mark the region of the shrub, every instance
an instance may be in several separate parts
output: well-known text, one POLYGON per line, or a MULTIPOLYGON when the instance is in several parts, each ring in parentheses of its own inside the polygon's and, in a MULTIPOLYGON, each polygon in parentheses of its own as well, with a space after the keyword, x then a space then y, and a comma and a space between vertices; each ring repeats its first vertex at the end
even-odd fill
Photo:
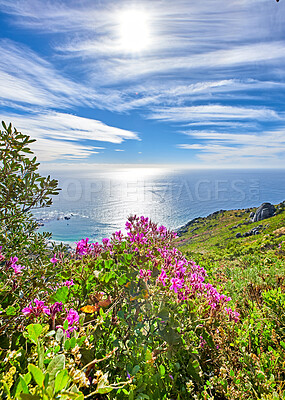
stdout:
POLYGON ((11 254, 15 251, 27 254, 39 252, 40 248, 43 250, 44 241, 50 235, 41 235, 34 233, 37 227, 37 223, 31 213, 32 209, 51 206, 52 202, 50 196, 58 194, 57 180, 46 177, 41 177, 37 171, 39 164, 28 146, 36 141, 12 128, 11 123, 8 127, 2 121, 3 129, 0 136, 0 245, 5 247, 6 254, 11 254))

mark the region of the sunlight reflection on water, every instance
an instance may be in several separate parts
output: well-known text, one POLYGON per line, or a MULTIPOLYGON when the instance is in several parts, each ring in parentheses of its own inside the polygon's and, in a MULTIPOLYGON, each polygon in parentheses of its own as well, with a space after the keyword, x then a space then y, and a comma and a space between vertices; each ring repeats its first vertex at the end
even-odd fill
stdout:
POLYGON ((136 168, 132 169, 122 168, 115 171, 92 171, 84 172, 84 177, 80 177, 80 170, 75 173, 62 173, 58 183, 62 190, 59 196, 55 197, 53 206, 48 209, 41 210, 36 213, 37 218, 43 218, 44 227, 40 231, 48 230, 52 232, 54 240, 73 242, 84 237, 89 237, 93 240, 100 240, 104 237, 110 236, 112 232, 119 229, 123 230, 127 217, 132 214, 136 214, 148 216, 154 221, 173 229, 184 224, 196 216, 205 216, 219 209, 232 209, 256 206, 265 201, 278 203, 285 199, 285 176, 284 171, 262 171, 258 170, 246 171, 173 171, 161 168, 136 168))

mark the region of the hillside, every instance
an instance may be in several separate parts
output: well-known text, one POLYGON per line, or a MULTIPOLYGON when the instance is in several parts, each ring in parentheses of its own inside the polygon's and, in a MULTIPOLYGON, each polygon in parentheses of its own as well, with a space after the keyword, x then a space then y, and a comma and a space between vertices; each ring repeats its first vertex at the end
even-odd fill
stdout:
POLYGON ((256 212, 257 208, 225 211, 221 210, 211 214, 207 217, 194 219, 178 230, 179 237, 175 240, 178 248, 192 258, 207 270, 210 277, 224 287, 235 301, 243 303, 244 295, 254 298, 262 290, 279 287, 283 288, 285 272, 285 202, 276 205, 276 215, 258 222, 251 222, 250 214, 256 212))

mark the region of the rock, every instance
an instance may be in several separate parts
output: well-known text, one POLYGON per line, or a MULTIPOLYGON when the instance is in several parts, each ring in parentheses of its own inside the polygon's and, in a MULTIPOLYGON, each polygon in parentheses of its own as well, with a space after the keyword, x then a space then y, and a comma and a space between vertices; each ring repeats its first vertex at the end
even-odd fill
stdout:
POLYGON ((242 236, 240 232, 236 234, 236 238, 241 238, 242 236))
POLYGON ((255 222, 260 221, 264 219, 272 217, 275 214, 276 210, 274 206, 270 203, 263 203, 257 210, 253 218, 252 217, 252 222, 255 222))
POLYGON ((254 218, 255 214, 254 212, 251 212, 249 216, 249 218, 254 218))
POLYGON ((65 221, 66 220, 70 220, 70 217, 68 216, 64 216, 65 221))

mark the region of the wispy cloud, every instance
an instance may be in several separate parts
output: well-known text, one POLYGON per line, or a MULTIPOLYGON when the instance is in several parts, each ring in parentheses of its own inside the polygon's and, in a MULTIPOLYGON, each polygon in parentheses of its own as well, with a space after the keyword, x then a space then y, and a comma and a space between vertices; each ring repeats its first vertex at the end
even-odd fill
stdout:
POLYGON ((213 132, 199 131, 184 132, 199 141, 199 143, 187 143, 177 145, 178 149, 197 151, 197 158, 208 163, 215 162, 221 164, 241 164, 249 162, 257 167, 264 166, 263 161, 273 163, 273 165, 281 167, 281 160, 283 160, 285 153, 285 130, 263 132, 259 134, 238 134, 213 132))
MULTIPOLYGON (((222 162, 241 159, 241 149, 243 159, 259 158, 265 160, 279 159, 283 153, 283 141, 273 129, 278 127, 282 133, 284 122, 284 63, 285 59, 284 32, 285 3, 265 0, 214 0, 193 1, 183 0, 155 2, 151 0, 141 0, 139 5, 126 0, 84 1, 30 0, 0 0, 0 10, 18 33, 17 38, 21 43, 4 38, 0 42, 1 59, 0 68, 0 103, 6 111, 3 116, 13 121, 15 125, 38 139, 42 157, 49 160, 91 157, 102 150, 96 141, 118 144, 125 140, 139 140, 139 134, 127 129, 120 129, 100 122, 101 116, 111 117, 112 125, 125 126, 125 114, 139 119, 146 134, 152 135, 151 140, 161 142, 157 132, 151 133, 154 124, 162 130, 166 126, 178 135, 187 134, 188 143, 179 144, 178 148, 193 150, 201 161, 218 159, 222 162), (119 16, 122 11, 134 6, 147 13, 150 33, 150 45, 144 52, 133 54, 123 49, 119 41, 119 16), (25 42, 25 33, 36 35, 38 42, 25 42), (93 120, 74 115, 95 115, 93 120), (44 49, 40 48, 39 43, 44 43, 44 49), (270 145, 263 143, 270 140, 270 145)), ((171 145, 175 147, 176 137, 171 145)))
POLYGON ((250 119, 260 121, 268 121, 279 120, 281 119, 277 113, 273 110, 268 108, 262 107, 257 108, 228 106, 215 104, 209 104, 211 105, 206 105, 187 107, 188 106, 180 107, 157 108, 150 117, 152 119, 156 119, 165 121, 182 122, 188 122, 197 121, 201 122, 208 121, 246 120, 250 119))
POLYGON ((97 154, 98 150, 102 150, 105 148, 96 145, 96 141, 102 142, 119 144, 126 140, 139 140, 138 135, 134 132, 110 126, 105 124, 100 121, 57 112, 47 112, 44 114, 25 115, 7 114, 3 116, 7 123, 13 121, 14 126, 33 137, 37 139, 35 148, 40 155, 42 161, 61 159, 86 158, 93 154, 97 154))
POLYGON ((98 92, 83 83, 77 83, 66 77, 55 68, 50 62, 39 56, 33 51, 26 46, 9 40, 2 39, 0 42, 0 50, 2 57, 0 65, 0 100, 5 101, 9 100, 16 103, 21 104, 33 105, 37 107, 64 108, 81 105, 90 106, 95 105, 102 108, 107 108, 108 104, 115 103, 119 100, 118 92, 109 90, 98 92))

